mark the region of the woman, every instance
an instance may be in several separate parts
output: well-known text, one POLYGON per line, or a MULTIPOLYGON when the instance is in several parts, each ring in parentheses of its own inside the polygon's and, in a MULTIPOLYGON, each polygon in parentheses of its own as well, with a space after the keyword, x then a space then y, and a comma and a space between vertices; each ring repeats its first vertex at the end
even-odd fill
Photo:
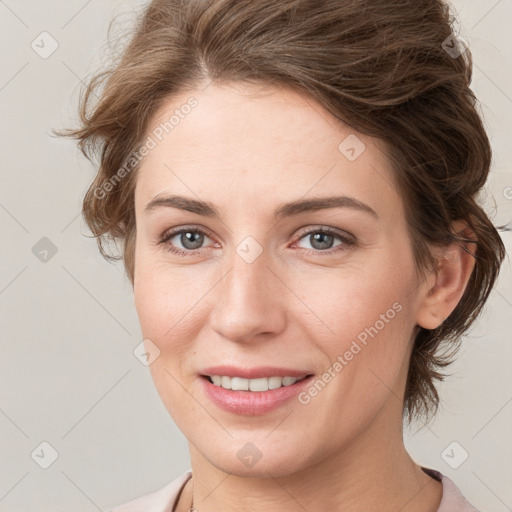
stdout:
POLYGON ((86 155, 100 154, 99 171, 84 200, 84 216, 106 257, 105 241, 121 241, 126 272, 132 283, 150 371, 166 408, 189 442, 192 469, 163 488, 118 507, 114 511, 344 511, 393 510, 423 512, 475 511, 453 482, 437 470, 416 465, 405 449, 402 435, 403 421, 432 418, 439 400, 435 385, 494 286, 505 251, 498 232, 475 199, 489 173, 491 151, 470 87, 471 56, 452 34, 448 7, 440 0, 390 2, 386 0, 209 0, 156 0, 149 4, 126 49, 112 68, 92 80, 81 101, 81 127, 70 131, 86 155))

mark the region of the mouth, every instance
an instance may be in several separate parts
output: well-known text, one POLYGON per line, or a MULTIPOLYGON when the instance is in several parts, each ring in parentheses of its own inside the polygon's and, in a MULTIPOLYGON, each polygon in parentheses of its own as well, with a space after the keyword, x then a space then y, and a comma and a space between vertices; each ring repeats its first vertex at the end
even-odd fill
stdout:
POLYGON ((208 399, 220 408, 229 413, 241 416, 260 416, 271 412, 288 403, 306 389, 312 382, 314 374, 308 372, 288 369, 262 368, 244 369, 224 366, 206 369, 199 374, 200 379, 203 383, 203 391, 208 399))

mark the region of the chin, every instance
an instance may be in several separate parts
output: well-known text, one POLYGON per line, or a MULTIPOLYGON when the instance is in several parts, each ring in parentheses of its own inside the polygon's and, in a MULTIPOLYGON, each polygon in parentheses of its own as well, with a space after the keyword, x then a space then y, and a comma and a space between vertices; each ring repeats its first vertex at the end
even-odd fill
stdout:
MULTIPOLYGON (((223 457, 221 461, 217 458, 209 460, 217 469, 225 473, 242 478, 261 478, 265 479, 273 477, 280 478, 288 476, 301 470, 300 466, 290 466, 289 462, 294 457, 283 457, 281 456, 274 460, 264 460, 264 456, 251 467, 239 461, 238 459, 234 462, 232 456, 227 458, 223 457)), ((295 459, 295 464, 298 464, 295 459)))

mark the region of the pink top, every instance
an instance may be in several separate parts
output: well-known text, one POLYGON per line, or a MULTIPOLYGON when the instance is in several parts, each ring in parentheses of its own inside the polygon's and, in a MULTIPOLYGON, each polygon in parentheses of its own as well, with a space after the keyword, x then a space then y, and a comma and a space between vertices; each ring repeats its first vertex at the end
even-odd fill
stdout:
MULTIPOLYGON (((107 511, 108 512, 174 512, 179 496, 183 488, 192 475, 192 471, 190 470, 179 477, 156 491, 137 498, 107 511)), ((437 512, 480 512, 466 500, 452 480, 440 473, 439 471, 427 468, 421 468, 428 474, 443 484, 443 492, 441 502, 437 512)))

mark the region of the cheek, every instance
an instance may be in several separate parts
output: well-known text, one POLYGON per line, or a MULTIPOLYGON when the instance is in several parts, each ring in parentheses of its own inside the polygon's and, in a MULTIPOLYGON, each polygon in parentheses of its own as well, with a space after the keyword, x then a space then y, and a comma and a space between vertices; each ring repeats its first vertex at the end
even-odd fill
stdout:
POLYGON ((397 261, 396 256, 383 253, 364 264, 349 265, 335 269, 322 269, 313 273, 302 272, 296 275, 289 275, 290 283, 300 283, 300 291, 298 295, 303 305, 296 301, 297 307, 304 310, 304 317, 310 326, 317 325, 317 331, 325 340, 330 339, 334 347, 344 347, 346 342, 359 337, 360 341, 364 343, 365 339, 375 336, 385 337, 389 334, 394 336, 403 331, 407 322, 404 322, 412 278, 412 270, 405 261, 397 261))
POLYGON ((148 366, 156 389, 168 412, 180 428, 186 428, 187 419, 192 414, 193 402, 186 390, 189 383, 187 374, 188 362, 194 355, 193 340, 197 338, 201 324, 197 317, 200 310, 192 307, 204 293, 198 283, 194 284, 178 269, 164 269, 151 263, 146 264, 140 259, 141 264, 139 268, 134 288, 134 299, 143 338, 152 342, 160 351, 158 357, 148 366))
POLYGON ((208 270, 201 271, 192 265, 180 267, 173 267, 153 259, 140 257, 138 261, 134 286, 134 300, 143 336, 156 344, 161 352, 159 364, 171 365, 175 366, 183 361, 183 355, 191 350, 193 342, 197 337, 205 321, 206 292, 213 287, 214 282, 210 283, 208 270))
MULTIPOLYGON (((317 274, 314 278, 302 275, 300 299, 311 309, 302 318, 302 327, 323 351, 328 360, 325 370, 336 377, 331 378, 333 385, 327 385, 332 401, 345 403, 344 410, 352 416, 361 414, 363 410, 373 410, 389 396, 391 390, 399 390, 408 353, 410 338, 414 324, 413 289, 414 285, 413 268, 406 256, 400 259, 390 252, 387 257, 384 253, 374 264, 334 273, 317 274)), ((329 375, 324 374, 326 379, 330 379, 329 375)))
MULTIPOLYGON (((323 326, 316 327, 329 334, 313 337, 327 356, 332 372, 342 375, 339 383, 341 392, 360 393, 375 386, 380 378, 389 388, 393 388, 407 354, 411 324, 411 314, 400 290, 375 281, 371 287, 361 285, 349 287, 339 291, 323 304, 318 303, 312 307, 321 312, 321 321, 329 327, 329 331, 323 326)), ((312 322, 318 323, 316 318, 311 317, 308 326, 304 326, 313 335, 312 322)))

